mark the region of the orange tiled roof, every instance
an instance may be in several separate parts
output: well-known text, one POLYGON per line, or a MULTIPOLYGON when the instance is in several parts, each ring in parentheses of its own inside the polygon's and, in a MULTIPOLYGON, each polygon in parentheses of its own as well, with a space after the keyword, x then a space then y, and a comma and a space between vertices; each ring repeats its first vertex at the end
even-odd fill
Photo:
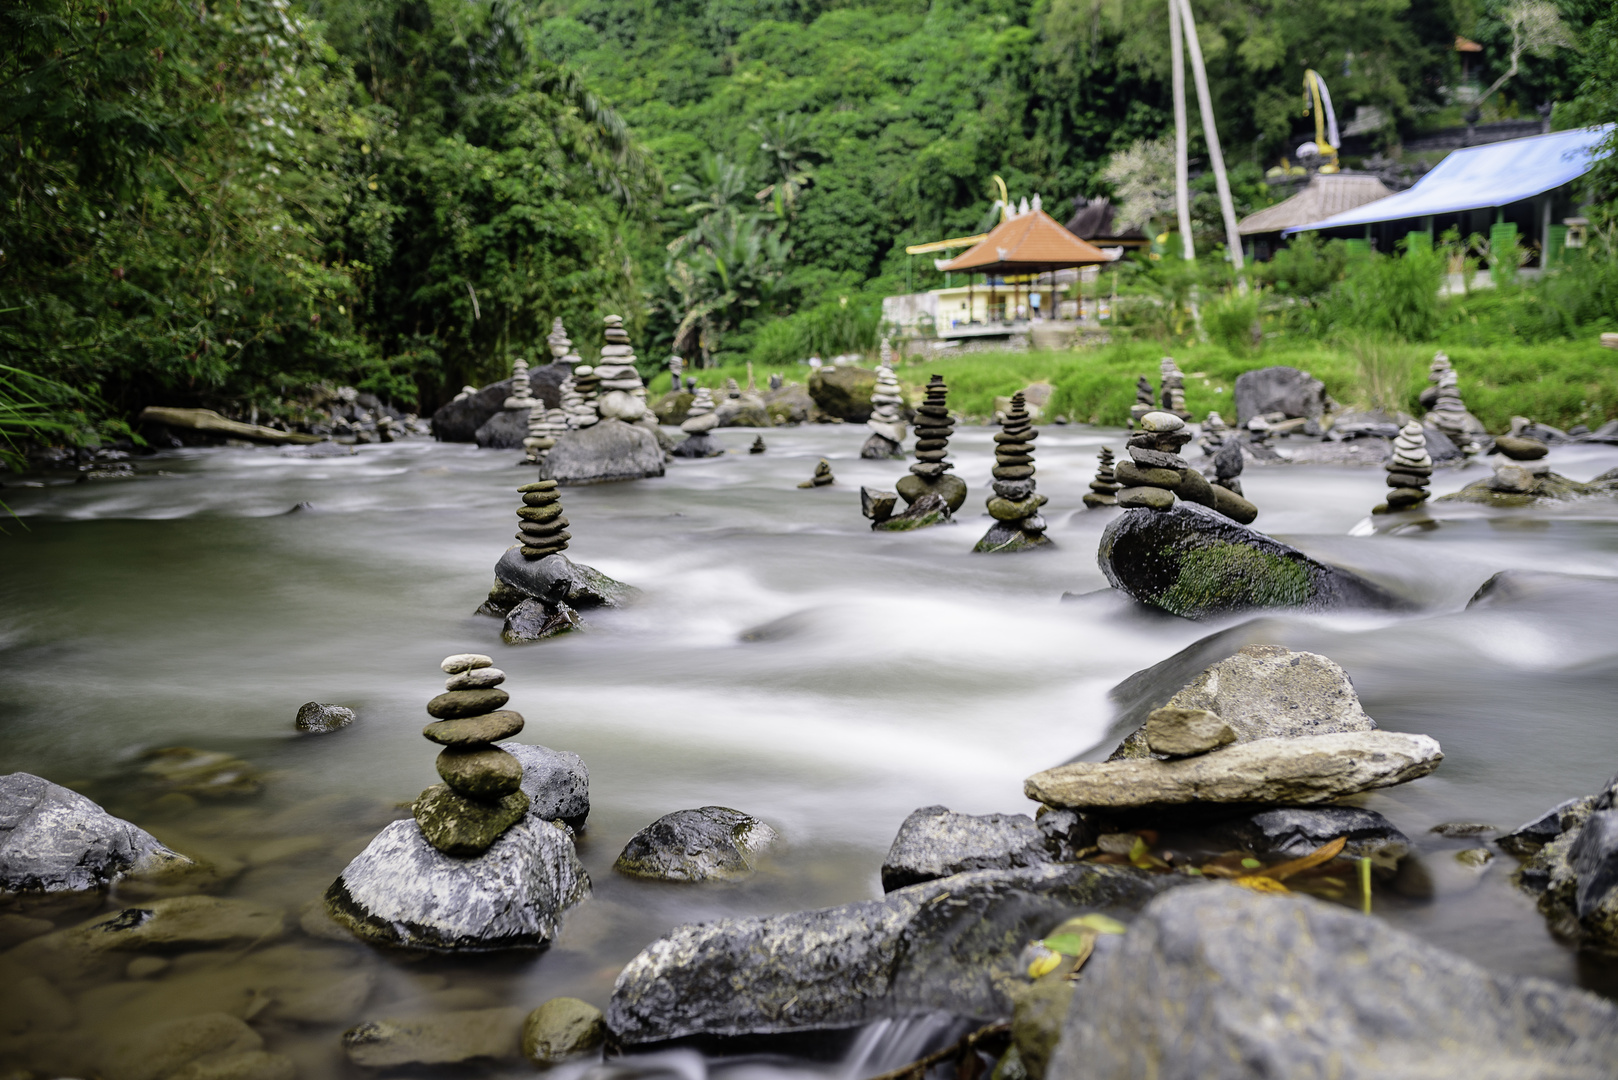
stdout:
POLYGON ((992 230, 982 242, 941 267, 945 271, 968 271, 982 273, 1034 273, 1112 261, 1100 249, 1073 234, 1041 210, 1032 210, 1026 214, 1009 219, 992 230))

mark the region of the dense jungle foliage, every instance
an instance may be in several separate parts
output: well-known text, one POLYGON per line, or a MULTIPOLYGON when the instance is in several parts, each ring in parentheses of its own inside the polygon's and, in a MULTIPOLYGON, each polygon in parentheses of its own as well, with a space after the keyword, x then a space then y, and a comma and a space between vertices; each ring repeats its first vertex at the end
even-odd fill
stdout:
MULTIPOLYGON (((1074 196, 1112 195, 1108 163, 1169 129, 1165 24, 1120 0, 676 0, 229 0, 15 0, 0 10, 0 196, 0 435, 95 440, 150 403, 211 406, 241 417, 274 415, 311 383, 351 383, 422 411, 540 351, 552 318, 562 316, 588 357, 603 313, 625 314, 649 373, 673 350, 712 360, 870 347, 881 294, 933 285, 929 260, 905 257, 905 244, 974 232, 993 221, 991 174, 1063 218, 1074 196)), ((1511 0, 1194 0, 1239 210, 1268 201, 1262 174, 1310 123, 1299 115, 1301 70, 1312 65, 1329 76, 1340 116, 1371 115, 1385 147, 1425 124, 1453 122, 1457 32, 1483 43, 1481 81, 1505 69, 1511 0)), ((1555 0, 1573 46, 1530 51, 1483 116, 1525 115, 1555 100, 1558 125, 1618 119, 1618 17, 1604 0, 1555 0)), ((1254 299, 1215 300, 1222 272, 1211 178, 1200 177, 1194 215, 1204 260, 1192 269, 1209 302, 1200 333, 1239 342, 1254 299)), ((1319 326, 1350 268, 1314 265, 1316 292, 1288 298, 1313 320, 1286 320, 1286 333, 1319 326)), ((1184 292, 1185 272, 1168 265, 1132 269, 1126 293, 1184 292)), ((1611 168, 1596 177, 1599 200, 1617 191, 1611 168)))

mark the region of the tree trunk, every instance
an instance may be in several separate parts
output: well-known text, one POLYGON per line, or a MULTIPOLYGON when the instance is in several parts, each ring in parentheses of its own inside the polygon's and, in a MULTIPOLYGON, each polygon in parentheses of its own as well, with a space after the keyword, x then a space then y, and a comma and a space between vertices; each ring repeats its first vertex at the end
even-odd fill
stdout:
POLYGON ((1189 0, 1179 0, 1204 129, 1227 235, 1227 246, 1232 264, 1237 273, 1239 289, 1244 295, 1247 291, 1242 247, 1218 136, 1202 53, 1189 0))
POLYGON ((1183 31, 1178 9, 1181 0, 1168 0, 1169 9, 1173 104, 1175 127, 1176 206, 1178 225, 1182 238, 1183 257, 1188 261, 1195 259, 1190 212, 1188 150, 1188 129, 1184 71, 1183 31))

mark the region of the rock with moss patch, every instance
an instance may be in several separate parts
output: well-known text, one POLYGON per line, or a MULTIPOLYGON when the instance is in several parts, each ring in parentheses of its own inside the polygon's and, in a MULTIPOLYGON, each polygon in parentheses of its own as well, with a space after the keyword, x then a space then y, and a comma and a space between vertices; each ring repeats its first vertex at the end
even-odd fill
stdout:
POLYGON ((1438 498, 1433 502, 1466 502, 1501 508, 1514 508, 1573 501, 1586 498, 1618 497, 1618 469, 1610 470, 1586 482, 1572 480, 1531 463, 1527 464, 1507 462, 1498 463, 1495 475, 1469 484, 1458 491, 1438 498))
POLYGON ((889 516, 880 521, 873 522, 872 529, 879 531, 908 531, 952 521, 949 507, 941 496, 928 493, 914 500, 903 512, 889 516))
POLYGON ((1192 619, 1252 609, 1289 607, 1313 610, 1359 607, 1393 609, 1407 606, 1386 590, 1349 571, 1318 562, 1303 553, 1203 506, 1182 502, 1167 511, 1133 509, 1112 520, 1104 531, 1098 554, 1100 568, 1112 586, 1149 605, 1192 619))
POLYGON ((871 398, 877 383, 877 373, 873 370, 847 366, 821 366, 812 372, 807 388, 817 412, 824 417, 862 423, 870 418, 872 411, 871 398))
POLYGON ((722 806, 709 806, 667 814, 633 836, 616 861, 614 869, 632 876, 682 882, 737 879, 752 874, 756 859, 774 843, 778 835, 768 825, 746 814, 722 806))
POLYGON ((521 1034, 521 1049, 524 1056, 534 1065, 545 1068, 593 1050, 602 1044, 606 1035, 605 1016, 599 1009, 577 998, 559 997, 545 1002, 526 1017, 521 1034))

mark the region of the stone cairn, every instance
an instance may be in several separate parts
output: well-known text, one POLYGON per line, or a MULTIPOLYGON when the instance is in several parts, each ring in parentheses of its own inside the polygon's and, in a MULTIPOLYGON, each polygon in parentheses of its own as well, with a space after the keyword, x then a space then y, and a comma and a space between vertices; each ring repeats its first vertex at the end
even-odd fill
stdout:
POLYGON ((1116 479, 1124 486, 1116 494, 1116 505, 1128 508, 1146 508, 1158 511, 1170 510, 1179 498, 1213 508, 1216 503, 1212 485, 1178 453, 1194 436, 1180 417, 1164 411, 1146 413, 1141 419, 1139 431, 1128 439, 1126 446, 1131 460, 1119 462, 1115 470, 1116 479))
POLYGON ((914 452, 917 462, 909 467, 909 475, 900 479, 896 485, 898 494, 911 506, 927 494, 937 494, 943 499, 951 513, 958 511, 965 501, 968 489, 964 481, 946 474, 954 465, 946 460, 948 441, 953 431, 953 421, 947 406, 947 387, 943 378, 937 374, 930 376, 923 403, 916 411, 914 452))
POLYGON ((642 419, 647 413, 645 386, 635 366, 635 355, 621 316, 609 315, 604 318, 604 343, 599 360, 593 372, 600 392, 597 410, 601 417, 618 419, 633 423, 642 419))
POLYGON ((1218 449, 1214 456, 1215 475, 1212 482, 1217 486, 1238 495, 1244 495, 1239 477, 1244 469, 1245 461, 1240 440, 1232 438, 1225 441, 1218 449))
POLYGON ((1188 421, 1192 415, 1186 410, 1183 374, 1172 357, 1164 356, 1160 362, 1162 408, 1188 421))
POLYGON ((725 387, 727 399, 734 400, 741 398, 741 389, 735 378, 727 378, 725 387))
POLYGON ((671 391, 678 394, 682 388, 682 379, 684 364, 683 359, 676 354, 669 357, 668 367, 671 377, 671 391))
POLYGON ((574 363, 573 374, 564 385, 563 408, 567 411, 569 428, 577 430, 592 426, 599 421, 598 400, 601 379, 594 366, 583 363, 581 358, 570 352, 569 357, 574 363), (571 398, 566 394, 569 382, 572 390, 571 398))
POLYGON ((1136 388, 1136 402, 1130 409, 1131 421, 1131 427, 1137 426, 1143 416, 1156 410, 1153 390, 1147 377, 1143 375, 1138 377, 1136 388))
POLYGON ((1458 374, 1453 368, 1446 354, 1440 351, 1435 354, 1428 377, 1436 385, 1425 421, 1449 437, 1463 452, 1471 454, 1481 450, 1477 437, 1481 426, 1467 410, 1458 388, 1458 374))
POLYGON ((543 401, 536 399, 530 409, 527 436, 523 441, 526 454, 526 463, 532 464, 541 461, 545 453, 554 446, 557 438, 567 430, 566 413, 560 408, 546 410, 543 401))
POLYGON ((523 771, 518 759, 493 744, 520 733, 525 723, 519 713, 503 709, 510 696, 498 687, 506 678, 489 656, 460 653, 443 659, 441 669, 449 675, 444 692, 428 702, 427 711, 435 720, 424 729, 425 738, 444 747, 435 763, 443 783, 425 789, 413 805, 413 815, 427 841, 445 854, 461 857, 479 856, 528 812, 529 798, 521 790, 523 771))
POLYGON ((1090 509, 1116 505, 1116 494, 1121 486, 1116 479, 1114 467, 1115 455, 1109 447, 1103 447, 1098 455, 1099 463, 1095 478, 1089 485, 1090 491, 1083 496, 1083 504, 1090 509))
POLYGON ((517 511, 521 529, 515 538, 522 544, 521 553, 527 559, 539 559, 565 550, 571 537, 565 530, 569 523, 562 511, 557 482, 553 480, 543 480, 519 487, 523 504, 517 511))
POLYGON ((1386 481, 1390 489, 1386 502, 1372 509, 1374 514, 1395 512, 1417 508, 1429 497, 1428 487, 1433 469, 1432 461, 1426 449, 1425 435, 1421 424, 1413 419, 1403 427, 1394 441, 1392 458, 1385 467, 1388 474, 1386 481))
POLYGON ((749 454, 762 454, 766 452, 767 448, 762 436, 758 435, 749 449, 749 454))
POLYGON ((1013 395, 1000 432, 995 435, 996 463, 992 471, 993 493, 986 503, 995 523, 974 548, 974 552, 1008 552, 1025 550, 1053 543, 1045 534, 1046 524, 1039 511, 1048 498, 1037 493, 1033 461, 1034 443, 1038 433, 1032 426, 1023 393, 1013 395))
POLYGON ((532 396, 528 362, 522 358, 518 358, 513 361, 513 393, 505 399, 502 408, 509 410, 531 410, 535 400, 532 396))
POLYGON ((688 437, 671 452, 676 456, 690 458, 705 458, 721 455, 723 450, 712 437, 711 433, 719 424, 719 418, 710 390, 704 386, 696 389, 685 420, 679 425, 688 437))
POLYGON ((1230 430, 1217 411, 1210 411, 1202 427, 1202 436, 1200 444, 1205 456, 1213 456, 1223 445, 1230 436, 1230 430))
POLYGON ((771 392, 780 391, 784 384, 783 377, 778 373, 771 373, 768 378, 768 385, 771 392))
POLYGON ((818 463, 811 478, 796 485, 801 489, 824 487, 833 484, 835 480, 828 459, 822 458, 818 463))
POLYGON ((902 458, 901 446, 906 434, 906 427, 901 410, 903 403, 900 385, 892 369, 884 365, 877 368, 877 381, 871 397, 872 413, 865 425, 873 432, 861 449, 861 457, 865 459, 902 458))

